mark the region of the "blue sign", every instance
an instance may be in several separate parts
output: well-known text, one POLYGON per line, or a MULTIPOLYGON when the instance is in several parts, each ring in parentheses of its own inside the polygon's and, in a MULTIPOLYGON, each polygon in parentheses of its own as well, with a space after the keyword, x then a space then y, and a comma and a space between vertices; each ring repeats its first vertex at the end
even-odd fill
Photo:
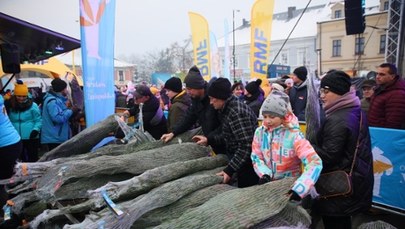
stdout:
POLYGON ((172 74, 166 73, 153 73, 151 78, 152 84, 156 85, 159 88, 164 85, 167 80, 172 77, 172 74))
POLYGON ((284 75, 289 75, 291 73, 290 70, 290 66, 280 65, 276 65, 272 64, 274 65, 268 65, 267 73, 267 77, 270 78, 275 78, 280 77, 284 75))
POLYGON ((81 44, 84 87, 85 108, 86 122, 87 128, 98 122, 103 120, 108 116, 115 112, 114 74, 114 50, 115 0, 106 1, 90 0, 80 4, 81 44))
POLYGON ((373 202, 390 208, 405 211, 405 130, 390 129, 370 127, 370 132, 372 145, 374 177, 373 202))

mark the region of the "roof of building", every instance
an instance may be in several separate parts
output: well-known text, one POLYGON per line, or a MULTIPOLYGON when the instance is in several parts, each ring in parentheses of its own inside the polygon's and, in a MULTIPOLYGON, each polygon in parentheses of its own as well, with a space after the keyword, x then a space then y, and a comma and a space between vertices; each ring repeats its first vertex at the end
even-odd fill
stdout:
MULTIPOLYGON (((331 7, 338 3, 344 4, 344 0, 329 0, 326 4, 322 4, 308 7, 308 8, 300 20, 298 24, 292 33, 290 39, 306 37, 314 37, 317 33, 317 22, 335 20, 331 18, 331 7)), ((283 40, 287 38, 304 9, 295 9, 292 18, 288 19, 288 11, 273 14, 271 41, 283 40)), ((239 45, 250 44, 251 38, 251 31, 250 22, 247 21, 248 25, 243 25, 235 29, 235 45, 239 45)), ((368 0, 366 2, 365 15, 379 12, 379 0, 368 0)), ((218 40, 218 47, 224 47, 224 36, 218 40)), ((228 38, 230 46, 232 44, 232 32, 230 32, 228 38)))

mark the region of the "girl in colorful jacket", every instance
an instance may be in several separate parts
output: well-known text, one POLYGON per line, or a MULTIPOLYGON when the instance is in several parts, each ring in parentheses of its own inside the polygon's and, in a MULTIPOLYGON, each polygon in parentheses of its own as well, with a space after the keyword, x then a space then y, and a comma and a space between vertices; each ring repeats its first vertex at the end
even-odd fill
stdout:
POLYGON ((309 142, 303 135, 299 128, 297 117, 291 112, 288 95, 279 91, 274 90, 266 99, 262 105, 263 124, 256 129, 252 145, 252 152, 251 156, 255 172, 260 177, 259 184, 288 177, 296 177, 298 178, 289 192, 291 199, 299 201, 308 194, 319 177, 322 167, 322 161, 309 142), (301 168, 301 162, 303 165, 303 171, 301 168))

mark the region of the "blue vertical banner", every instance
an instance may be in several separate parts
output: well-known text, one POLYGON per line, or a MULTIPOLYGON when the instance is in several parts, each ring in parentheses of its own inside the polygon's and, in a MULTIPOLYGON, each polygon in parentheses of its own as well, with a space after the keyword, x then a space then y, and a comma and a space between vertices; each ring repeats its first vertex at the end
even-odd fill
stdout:
POLYGON ((404 212, 405 210, 405 130, 390 129, 370 127, 370 133, 372 144, 374 178, 373 201, 375 203, 392 210, 396 210, 404 212))
POLYGON ((84 89, 86 125, 89 127, 114 113, 115 109, 114 78, 114 46, 115 24, 115 0, 80 0, 80 6, 81 45, 84 89))

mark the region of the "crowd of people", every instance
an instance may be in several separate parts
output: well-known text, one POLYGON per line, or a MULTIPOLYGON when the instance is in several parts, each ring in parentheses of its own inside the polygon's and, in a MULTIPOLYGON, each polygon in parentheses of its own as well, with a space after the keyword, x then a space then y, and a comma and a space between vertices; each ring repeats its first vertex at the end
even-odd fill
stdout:
MULTIPOLYGON (((378 67, 376 79, 365 80, 360 87, 362 98, 357 95, 351 81, 351 77, 342 71, 332 70, 326 73, 320 81, 319 100, 322 105, 323 114, 321 126, 316 139, 309 141, 300 130, 299 121, 305 121, 308 92, 308 71, 304 66, 296 68, 291 75, 271 85, 273 91, 266 97, 261 85, 263 80, 258 79, 248 83, 236 82, 232 85, 228 79, 216 78, 207 83, 195 65, 190 69, 183 82, 179 78, 173 77, 167 80, 161 90, 141 84, 136 86, 130 85, 117 92, 116 106, 129 108, 123 115, 138 117, 142 108, 142 118, 138 121, 155 139, 167 142, 178 135, 196 127, 201 127, 203 134, 192 137, 197 144, 212 147, 214 153, 228 155, 229 163, 218 175, 223 177, 223 183, 233 184, 241 188, 262 184, 287 177, 296 177, 297 179, 291 189, 285 191, 292 201, 299 202, 306 198, 313 198, 312 213, 320 215, 326 228, 351 228, 351 217, 358 213, 366 211, 371 207, 373 184, 373 164, 369 126, 401 129, 405 129, 405 82, 398 74, 395 66, 386 62, 378 67), (321 174, 338 170, 348 171, 353 168, 352 181, 354 192, 350 195, 327 199, 317 199, 314 186, 321 174), (263 120, 259 126, 259 116, 263 120), (356 161, 354 168, 351 161, 356 161)), ((33 162, 38 159, 38 144, 46 144, 50 150, 56 147, 70 138, 69 120, 78 113, 79 109, 69 106, 66 97, 67 82, 54 78, 40 108, 32 99, 25 84, 21 81, 16 82, 14 92, 3 99, 0 95, 0 129, 0 152, 3 157, 0 161, 1 179, 12 177, 13 167, 17 160, 33 162)), ((0 186, 3 198, 1 204, 4 203, 5 188, 0 186)))

